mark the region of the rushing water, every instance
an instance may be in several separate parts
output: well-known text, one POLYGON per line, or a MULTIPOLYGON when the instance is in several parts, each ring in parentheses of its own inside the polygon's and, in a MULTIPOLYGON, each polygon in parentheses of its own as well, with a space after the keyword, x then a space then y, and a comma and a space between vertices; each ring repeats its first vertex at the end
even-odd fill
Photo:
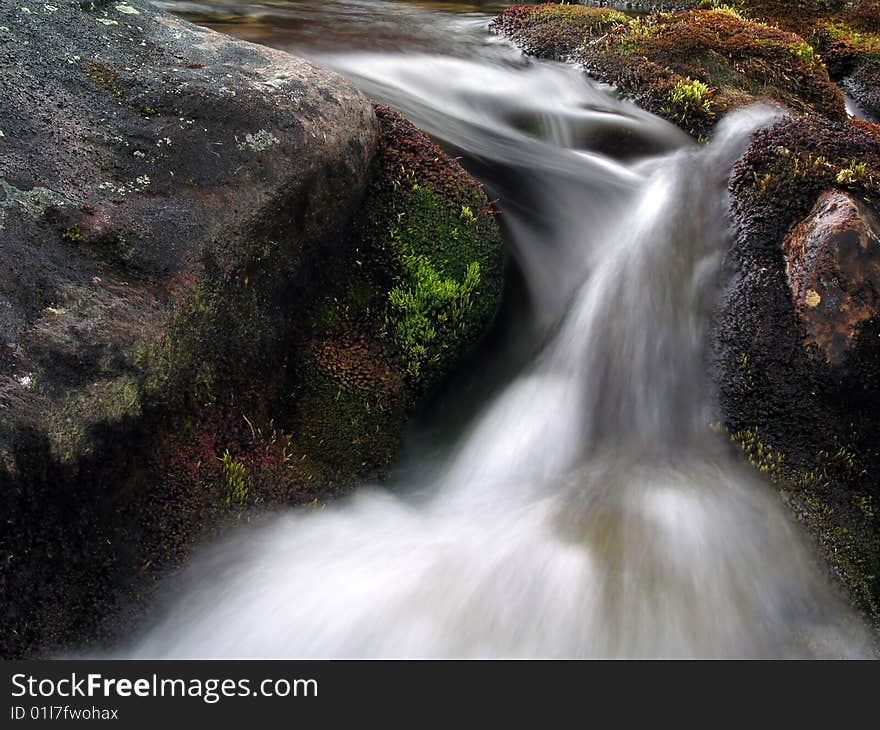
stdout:
POLYGON ((513 377, 484 387, 494 395, 473 415, 439 463, 426 444, 411 447, 398 490, 363 486, 353 497, 318 511, 291 511, 206 548, 172 584, 151 628, 121 654, 152 657, 569 656, 632 657, 669 656, 792 657, 868 655, 868 642, 859 621, 837 600, 777 497, 726 451, 708 429, 713 407, 704 364, 707 327, 726 237, 725 182, 754 129, 771 122, 773 112, 758 107, 729 117, 709 146, 697 146, 670 125, 622 101, 572 67, 529 60, 487 32, 488 14, 443 12, 388 2, 318 3, 237 8, 246 35, 311 55, 354 79, 368 94, 401 110, 454 151, 501 197, 507 239, 524 279, 529 309, 504 330, 533 353, 513 377))

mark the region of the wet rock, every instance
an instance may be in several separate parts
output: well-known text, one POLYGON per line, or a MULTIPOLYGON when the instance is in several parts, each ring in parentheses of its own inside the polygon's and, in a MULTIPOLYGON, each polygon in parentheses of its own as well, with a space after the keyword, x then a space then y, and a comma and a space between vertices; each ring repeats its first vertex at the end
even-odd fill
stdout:
POLYGON ((839 365, 845 360, 862 324, 880 313, 880 224, 872 211, 848 194, 838 191, 828 191, 821 196, 807 218, 797 223, 783 243, 787 264, 786 272, 796 312, 805 331, 805 343, 816 347, 830 364, 839 365))
POLYGON ((733 175, 731 190, 735 240, 727 258, 727 284, 715 316, 714 364, 722 421, 729 436, 757 469, 769 477, 813 535, 832 572, 857 606, 880 630, 880 488, 880 451, 876 437, 880 424, 880 313, 877 224, 880 207, 880 144, 871 126, 855 127, 814 119, 809 121, 790 119, 758 133, 733 175))
POLYGON ((876 121, 880 118, 880 36, 878 36, 877 46, 878 50, 877 54, 859 64, 853 72, 844 81, 844 86, 867 114, 876 121))
MULTIPOLYGON (((227 329, 226 350, 254 358, 283 325, 283 315, 266 306, 284 287, 303 279, 321 250, 334 243, 362 193, 378 133, 369 103, 343 79, 310 63, 192 26, 136 1, 87 11, 71 1, 32 9, 3 0, 3 17, 9 19, 0 52, 16 73, 2 80, 3 155, 0 236, 9 270, 0 287, 2 300, 5 400, 18 403, 0 429, 0 450, 13 451, 17 432, 26 427, 45 433, 56 456, 69 461, 90 450, 89 426, 139 413, 138 387, 145 384, 161 399, 160 335, 196 297, 211 294, 250 300, 244 281, 265 298, 259 305, 237 302, 241 316, 260 314, 247 328, 227 329)), ((213 378, 215 352, 192 353, 201 378, 213 378)))
POLYGON ((98 620, 137 595, 146 595, 158 572, 180 564, 196 538, 228 522, 246 521, 258 506, 311 502, 360 479, 384 474, 399 444, 408 413, 490 324, 500 293, 501 239, 487 199, 470 176, 413 128, 405 181, 393 180, 384 161, 399 138, 382 126, 370 102, 339 76, 307 61, 193 26, 144 2, 24 4, 0 0, 0 64, 16 71, 0 75, 0 251, 7 271, 0 281, 0 596, 5 623, 0 656, 50 651, 103 633, 98 620), (393 219, 405 245, 419 245, 396 256, 366 230, 393 219), (385 208, 397 199, 375 192, 405 185, 427 204, 385 208), (438 322, 449 322, 452 307, 459 327, 439 351, 428 341, 438 322), (422 244, 453 216, 460 232, 425 249, 422 244))

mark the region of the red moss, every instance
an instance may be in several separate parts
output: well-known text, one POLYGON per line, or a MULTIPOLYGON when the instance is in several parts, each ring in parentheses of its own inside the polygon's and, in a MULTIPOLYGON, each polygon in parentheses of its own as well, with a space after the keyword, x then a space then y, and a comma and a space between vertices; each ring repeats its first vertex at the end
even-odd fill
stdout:
POLYGON ((507 9, 494 19, 491 25, 492 29, 516 42, 526 53, 540 58, 565 59, 582 45, 586 40, 625 22, 626 18, 619 12, 606 8, 589 7, 581 5, 559 5, 552 2, 539 5, 516 5, 507 9))
POLYGON ((635 98, 642 106, 673 121, 698 137, 706 136, 720 116, 732 109, 762 99, 771 99, 802 115, 820 114, 836 120, 847 119, 843 97, 806 41, 797 35, 767 25, 746 20, 726 11, 698 10, 676 14, 660 14, 629 22, 611 23, 594 32, 567 33, 568 22, 540 6, 531 12, 513 8, 497 18, 495 27, 527 50, 537 46, 543 53, 581 61, 591 73, 635 98), (696 98, 680 94, 686 86, 699 90, 696 98), (707 92, 693 85, 694 80, 709 87, 707 92), (566 43, 546 42, 550 37, 565 39, 566 43), (582 38, 572 49, 569 44, 577 35, 582 38), (561 26, 554 36, 547 28, 561 26), (555 48, 564 48, 564 54, 553 53, 555 48))

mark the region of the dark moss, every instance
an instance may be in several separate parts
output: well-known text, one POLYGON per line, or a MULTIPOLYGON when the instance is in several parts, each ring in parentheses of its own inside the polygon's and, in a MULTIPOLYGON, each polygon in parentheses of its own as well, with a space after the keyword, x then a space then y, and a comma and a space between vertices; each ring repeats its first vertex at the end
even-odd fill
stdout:
POLYGON ((837 188, 880 212, 880 146, 872 124, 846 125, 815 118, 789 119, 757 133, 731 179, 731 197, 736 239, 727 261, 729 282, 716 316, 716 380, 725 425, 756 468, 767 475, 782 492, 815 539, 832 572, 867 617, 880 631, 880 528, 874 507, 880 499, 880 460, 876 437, 880 424, 880 316, 862 323, 844 363, 832 364, 806 343, 788 285, 782 244, 793 225, 807 217, 821 194, 837 188))

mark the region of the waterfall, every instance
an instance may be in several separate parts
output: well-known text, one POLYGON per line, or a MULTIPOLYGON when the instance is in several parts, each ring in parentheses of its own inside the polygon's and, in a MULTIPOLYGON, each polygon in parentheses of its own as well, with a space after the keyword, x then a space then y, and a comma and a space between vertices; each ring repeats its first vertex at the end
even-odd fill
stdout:
MULTIPOLYGON (((721 258, 727 244, 726 181, 754 130, 771 122, 775 112, 758 107, 730 115, 709 145, 698 146, 668 124, 615 97, 570 66, 524 60, 466 19, 470 59, 426 53, 341 53, 320 58, 357 80, 371 96, 392 104, 461 155, 501 199, 510 246, 526 281, 532 311, 522 330, 536 354, 473 416, 442 463, 411 470, 405 490, 363 486, 347 499, 318 510, 292 510, 206 546, 168 586, 151 624, 118 654, 136 657, 869 657, 869 644, 860 621, 837 599, 776 494, 729 453, 709 429, 713 398, 705 373, 705 344, 721 258)), ((420 463, 416 446, 407 461, 420 463)))

